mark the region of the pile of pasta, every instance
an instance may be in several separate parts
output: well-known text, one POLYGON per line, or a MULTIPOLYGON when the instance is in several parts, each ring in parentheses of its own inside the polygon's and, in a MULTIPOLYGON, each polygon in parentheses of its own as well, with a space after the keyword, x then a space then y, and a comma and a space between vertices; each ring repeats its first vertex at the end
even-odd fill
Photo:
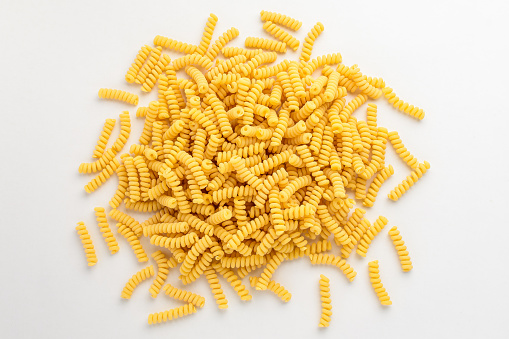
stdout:
MULTIPOLYGON (((150 325, 194 313, 205 304, 205 298, 166 283, 167 276, 173 271, 185 286, 205 276, 220 310, 229 307, 217 274, 223 276, 242 300, 251 300, 251 294, 242 281, 246 276, 254 289, 271 291, 287 303, 292 294, 271 277, 284 261, 305 257, 315 264, 334 265, 352 282, 357 274, 347 261, 353 251, 364 258, 372 242, 389 222, 383 215, 371 222, 364 217, 366 210, 355 206, 357 201, 367 208, 373 206, 381 186, 394 172, 393 167, 385 162, 386 145, 391 142, 398 155, 410 166, 411 174, 389 193, 389 198, 396 201, 429 169, 429 162, 420 162, 406 149, 397 133, 377 125, 377 106, 371 101, 384 97, 397 109, 417 119, 425 117, 423 110, 400 100, 382 79, 364 75, 357 65, 345 66, 339 53, 324 55, 311 59, 313 44, 325 27, 320 23, 314 25, 303 42, 299 60, 283 60, 272 65, 287 46, 296 51, 301 43, 286 30, 298 30, 302 25, 301 21, 276 13, 261 11, 262 26, 274 39, 248 37, 245 42, 247 49, 225 46, 240 34, 236 28, 229 29, 211 44, 217 17, 211 13, 198 46, 159 36, 155 37, 153 46, 143 45, 125 76, 126 82, 140 85, 143 92, 157 91, 158 99, 136 110, 136 116, 145 119, 143 131, 137 143, 131 145, 128 152, 121 153, 130 136, 131 122, 128 110, 120 114, 120 136, 107 148, 116 121, 107 119, 93 154, 96 161, 79 165, 79 173, 99 173, 84 187, 87 193, 93 192, 115 173, 120 184, 109 203, 111 209, 108 213, 101 206, 95 209, 99 227, 112 254, 119 252, 119 245, 108 223, 107 216, 116 221, 117 231, 131 246, 139 263, 149 262, 148 249, 141 247, 140 238, 147 237, 156 249, 151 255, 155 265, 144 267, 127 282, 120 296, 128 299, 143 280, 155 276, 148 293, 155 298, 163 291, 167 296, 184 302, 183 306, 148 315, 150 325), (121 208, 137 212, 153 212, 152 216, 140 223, 121 208), (368 101, 366 122, 353 116, 368 101), (183 53, 182 57, 173 60, 162 52, 166 49, 183 53), (338 246, 340 255, 331 255, 332 246, 338 246), (177 78, 178 70, 184 70, 187 75, 177 78), (347 102, 347 93, 355 97, 347 102)), ((319 326, 328 326, 332 312, 328 278, 322 275, 319 282, 322 306, 319 326)), ((378 261, 369 262, 369 274, 374 289, 383 305, 390 305, 390 299, 380 280, 378 261)), ((389 234, 400 257, 403 271, 412 270, 412 263, 398 229, 393 226, 389 234)), ((76 228, 83 242, 89 266, 97 264, 94 247, 84 223, 80 222, 76 228)), ((121 90, 101 89, 98 96, 137 105, 139 96, 121 90)))

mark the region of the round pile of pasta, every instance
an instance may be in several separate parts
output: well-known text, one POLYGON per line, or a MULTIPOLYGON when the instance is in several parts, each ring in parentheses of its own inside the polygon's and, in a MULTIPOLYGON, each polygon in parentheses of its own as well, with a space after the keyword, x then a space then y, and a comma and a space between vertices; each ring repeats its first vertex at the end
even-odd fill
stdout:
MULTIPOLYGON (((389 198, 396 201, 429 169, 429 162, 419 162, 404 146, 398 134, 377 125, 377 106, 370 101, 385 97, 397 109, 417 119, 425 117, 423 110, 400 100, 382 79, 364 75, 357 65, 345 66, 339 52, 311 59, 313 44, 324 29, 321 23, 314 25, 303 42, 299 60, 282 60, 272 65, 287 46, 297 51, 301 43, 287 30, 298 30, 303 23, 281 14, 261 11, 262 26, 274 39, 248 37, 245 42, 247 49, 225 46, 240 34, 236 28, 229 29, 212 43, 212 37, 218 18, 211 13, 198 46, 159 36, 155 37, 153 46, 143 45, 125 76, 126 82, 140 86, 143 92, 157 91, 159 99, 137 109, 136 116, 146 120, 138 143, 132 144, 127 153, 121 153, 130 135, 131 122, 128 110, 120 114, 120 136, 107 148, 116 121, 107 119, 93 154, 96 161, 79 165, 79 173, 99 173, 84 187, 88 193, 93 192, 115 173, 119 179, 118 188, 109 203, 111 211, 98 206, 95 210, 99 227, 112 254, 119 251, 118 242, 109 225, 107 215, 117 222, 118 233, 130 244, 139 262, 149 262, 149 257, 139 241, 141 237, 149 237, 154 264, 143 268, 127 282, 121 296, 128 299, 142 280, 155 276, 148 293, 155 298, 162 292, 183 302, 183 306, 149 315, 148 323, 158 323, 193 313, 205 305, 205 298, 187 290, 183 290, 166 283, 168 273, 177 271, 182 284, 187 285, 202 277, 208 280, 218 308, 223 309, 229 305, 217 275, 223 276, 242 300, 251 300, 251 294, 241 280, 249 275, 249 284, 257 290, 270 290, 287 303, 291 298, 290 292, 272 278, 276 269, 285 261, 306 257, 314 264, 335 265, 352 282, 357 274, 346 261, 354 251, 365 257, 371 243, 389 222, 383 215, 371 222, 364 217, 365 210, 355 204, 372 207, 381 186, 394 172, 393 167, 384 161, 388 142, 411 169, 411 174, 390 192, 389 198), (141 223, 129 215, 129 211, 154 213, 141 223), (366 122, 353 116, 368 100, 366 122), (174 60, 162 52, 167 49, 185 54, 174 60), (329 253, 333 246, 339 246, 341 255, 336 256, 329 253), (177 78, 178 70, 184 70, 186 75, 177 78), (347 93, 354 94, 354 99, 347 101, 347 93)), ((322 275, 319 282, 323 311, 318 326, 328 326, 332 312, 328 278, 322 275)), ((412 263, 398 229, 393 226, 389 234, 400 257, 403 272, 412 270, 412 263)), ((380 280, 378 261, 369 262, 370 279, 382 305, 390 305, 391 301, 380 280)), ((99 97, 138 105, 138 95, 115 89, 100 89, 99 97)), ((84 223, 80 222, 76 228, 82 240, 89 265, 97 264, 94 246, 84 223)))

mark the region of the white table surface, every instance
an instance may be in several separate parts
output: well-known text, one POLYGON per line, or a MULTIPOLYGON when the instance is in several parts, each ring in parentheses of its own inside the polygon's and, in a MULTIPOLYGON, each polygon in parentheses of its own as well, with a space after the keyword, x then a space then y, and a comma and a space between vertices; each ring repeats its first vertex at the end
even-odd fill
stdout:
MULTIPOLYGON (((198 1, 187 2, 163 1, 46 1, 0 1, 1 124, 0 219, 2 239, 0 249, 0 338, 262 338, 386 338, 507 338, 509 309, 508 266, 508 144, 507 139, 509 78, 507 1, 437 1, 418 2, 403 1, 258 1, 254 2, 198 1), (82 189, 91 176, 77 174, 78 163, 92 160, 90 156, 105 118, 117 118, 121 110, 129 110, 135 122, 129 145, 137 141, 143 121, 134 118, 135 108, 121 103, 98 100, 97 92, 102 86, 140 92, 139 88, 126 83, 123 76, 141 45, 150 43, 157 33, 197 45, 209 13, 219 16, 215 37, 234 25, 242 34, 231 46, 241 46, 246 36, 265 36, 258 13, 263 9, 284 13, 304 22, 296 36, 301 40, 318 20, 326 29, 316 42, 313 56, 340 51, 346 65, 358 63, 365 74, 383 77, 401 98, 425 109, 427 118, 419 122, 397 111, 379 99, 379 124, 399 133, 407 147, 419 158, 431 162, 431 171, 396 204, 386 198, 388 192, 410 172, 389 145, 387 158, 397 172, 382 188, 376 205, 367 212, 371 220, 383 213, 391 223, 374 242, 365 260, 353 255, 349 261, 359 274, 352 284, 333 267, 313 266, 305 259, 284 263, 273 277, 292 291, 292 301, 285 305, 271 293, 254 291, 252 302, 242 303, 223 279, 223 288, 229 300, 229 310, 219 311, 203 278, 188 288, 207 297, 206 307, 193 316, 156 326, 147 326, 147 314, 181 305, 163 295, 153 301, 146 291, 151 282, 145 282, 128 302, 119 297, 125 281, 141 267, 124 239, 119 238, 121 252, 110 256, 95 223, 93 207, 106 205, 116 186, 115 178, 89 196, 82 189), (321 272, 330 277, 334 316, 328 329, 317 329, 320 312, 318 281, 321 272), (415 270, 403 274, 386 230, 397 224, 409 248, 415 270), (381 307, 368 281, 367 262, 376 259, 380 261, 382 280, 394 304, 388 308, 381 307), (74 226, 80 220, 85 221, 93 238, 99 261, 95 267, 88 268, 74 226)), ((140 105, 146 105, 155 95, 140 95, 140 105)), ((171 272, 169 282, 177 284, 177 272, 171 272)), ((288 52, 288 58, 298 58, 298 53, 288 52)))

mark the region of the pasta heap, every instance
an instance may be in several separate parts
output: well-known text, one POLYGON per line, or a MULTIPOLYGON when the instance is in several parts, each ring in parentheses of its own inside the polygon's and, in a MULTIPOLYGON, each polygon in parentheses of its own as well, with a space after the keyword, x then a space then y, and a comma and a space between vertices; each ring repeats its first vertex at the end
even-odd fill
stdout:
MULTIPOLYGON (((346 261, 357 245, 356 253, 364 257, 372 241, 389 221, 382 215, 372 224, 364 216, 366 210, 354 207, 359 200, 365 207, 372 207, 382 184, 394 174, 394 168, 385 161, 387 142, 393 143, 397 153, 408 165, 413 172, 388 195, 393 200, 398 200, 430 167, 428 162, 419 163, 404 146, 397 132, 391 132, 377 124, 377 106, 371 102, 367 105, 367 121, 352 116, 365 102, 386 97, 393 106, 418 120, 424 117, 423 110, 401 101, 382 79, 364 76, 357 65, 345 66, 339 52, 311 59, 312 47, 324 29, 322 22, 315 24, 302 44, 281 26, 297 31, 303 24, 299 21, 277 13, 261 11, 264 30, 279 40, 251 37, 245 40, 247 49, 225 46, 239 35, 237 28, 230 28, 213 43, 212 38, 218 17, 211 13, 198 46, 162 36, 155 36, 154 46, 143 45, 124 77, 128 83, 140 85, 143 92, 157 91, 157 100, 137 109, 136 116, 146 119, 138 144, 132 144, 127 152, 121 153, 130 135, 130 112, 124 111, 120 116, 121 133, 111 148, 106 147, 115 123, 113 119, 107 119, 93 153, 94 162, 80 164, 79 173, 99 173, 84 189, 89 193, 97 189, 115 172, 119 178, 118 188, 110 201, 109 216, 117 222, 118 233, 127 239, 139 262, 150 261, 139 239, 147 237, 156 250, 150 250, 154 263, 137 272, 127 283, 121 295, 128 299, 141 281, 156 276, 148 291, 154 299, 162 289, 167 296, 186 303, 180 307, 148 315, 149 324, 159 323, 194 313, 205 305, 205 298, 165 283, 170 271, 178 271, 180 280, 187 285, 205 276, 219 309, 228 309, 228 301, 217 275, 224 277, 241 299, 247 301, 253 298, 241 280, 249 274, 249 284, 257 290, 270 290, 285 302, 291 300, 291 293, 273 278, 275 270, 286 261, 308 256, 311 263, 335 266, 352 282, 358 274, 346 261), (299 61, 283 60, 269 67, 286 49, 286 45, 295 50, 302 45, 299 61), (129 211, 155 213, 141 223, 119 209, 122 205, 129 211), (173 60, 164 52, 166 48, 186 55, 173 60), (331 254, 332 242, 341 249, 338 256, 331 254), (179 70, 185 71, 185 77, 176 77, 179 70), (322 73, 316 77, 312 75, 317 69, 322 73), (348 93, 355 95, 352 100, 347 100, 348 93), (262 268, 258 276, 252 273, 262 268), (221 52, 226 59, 217 58, 221 52)), ((97 221, 111 254, 118 252, 119 246, 108 224, 104 208, 96 208, 97 221)), ((328 278, 321 274, 320 287, 323 305, 320 326, 328 326, 332 312, 328 278)), ((390 233, 405 272, 413 267, 397 227, 393 227, 390 233)), ((138 95, 114 89, 101 89, 98 96, 137 105, 138 95)), ((369 265, 371 281, 383 305, 391 303, 379 279, 377 260, 369 265)), ((97 262, 93 245, 84 225, 81 221, 77 228, 85 248, 89 266, 97 262)))

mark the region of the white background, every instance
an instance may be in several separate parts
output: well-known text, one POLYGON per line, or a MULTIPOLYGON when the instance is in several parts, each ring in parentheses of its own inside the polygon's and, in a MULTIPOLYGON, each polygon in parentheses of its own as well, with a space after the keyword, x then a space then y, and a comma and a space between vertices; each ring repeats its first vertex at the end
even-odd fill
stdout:
MULTIPOLYGON (((0 1, 1 120, 0 125, 1 164, 0 171, 0 338, 202 338, 315 337, 332 338, 428 338, 432 337, 507 338, 508 290, 508 144, 507 140, 509 77, 507 32, 509 8, 507 1, 305 1, 239 1, 230 3, 223 1, 48 1, 0 1), (285 13, 304 22, 296 36, 301 40, 318 20, 326 27, 314 46, 313 56, 340 51, 346 65, 357 63, 365 74, 383 77, 402 99, 426 109, 426 118, 419 122, 393 109, 384 100, 379 100, 379 124, 398 131, 406 146, 419 158, 431 162, 431 170, 396 204, 386 198, 387 193, 410 172, 388 146, 388 159, 397 172, 382 188, 376 205, 367 213, 371 220, 383 213, 391 223, 374 242, 365 260, 355 255, 349 261, 359 274, 352 284, 335 268, 311 265, 306 259, 284 263, 273 277, 292 291, 292 301, 286 305, 270 293, 253 291, 253 301, 242 304, 228 284, 222 284, 229 301, 229 310, 219 311, 204 279, 187 288, 206 296, 207 305, 192 316, 156 326, 147 326, 147 314, 181 305, 163 295, 152 301, 147 292, 150 282, 143 283, 128 302, 119 297, 126 280, 144 265, 137 263, 127 243, 119 237, 121 252, 111 257, 95 223, 93 207, 106 205, 116 186, 115 178, 90 196, 82 188, 92 177, 77 174, 79 162, 88 162, 105 118, 116 118, 126 108, 134 119, 134 106, 98 100, 97 91, 102 87, 125 89, 140 94, 140 104, 146 105, 153 97, 124 82, 124 75, 141 44, 150 44, 155 35, 160 34, 197 45, 210 11, 219 17, 215 37, 234 25, 242 34, 232 45, 241 46, 246 36, 265 36, 258 13, 263 9, 285 13), (329 329, 318 329, 320 306, 318 284, 320 272, 330 276, 334 315, 329 329), (409 248, 415 270, 403 275, 386 229, 397 224, 409 248), (368 281, 367 262, 379 258, 383 281, 394 303, 390 308, 381 307, 368 281), (100 260, 94 268, 87 268, 82 246, 73 228, 78 220, 86 221, 100 260)), ((142 121, 137 120, 129 144, 137 141, 142 121)), ((169 282, 177 284, 177 271, 170 272, 169 282)), ((297 58, 298 54, 291 51, 286 57, 297 58)), ((356 115, 363 118, 365 106, 356 115)))

